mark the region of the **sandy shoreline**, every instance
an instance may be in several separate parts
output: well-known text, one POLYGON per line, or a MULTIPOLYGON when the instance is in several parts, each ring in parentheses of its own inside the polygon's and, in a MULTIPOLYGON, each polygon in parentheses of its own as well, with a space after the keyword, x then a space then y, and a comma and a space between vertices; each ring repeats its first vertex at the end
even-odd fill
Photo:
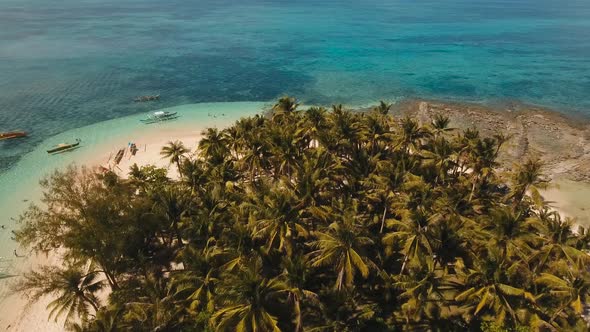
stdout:
MULTIPOLYGON (((150 164, 160 167, 168 168, 168 176, 173 178, 178 176, 175 167, 160 155, 161 147, 170 141, 182 141, 188 149, 194 152, 204 129, 212 127, 224 128, 230 125, 241 117, 251 115, 263 110, 263 103, 225 103, 224 108, 217 111, 212 103, 212 112, 219 111, 218 115, 208 114, 204 107, 210 104, 198 104, 198 113, 192 114, 190 109, 183 110, 184 106, 179 107, 183 115, 180 121, 173 121, 159 124, 134 126, 134 129, 118 131, 115 136, 103 138, 106 143, 87 147, 61 158, 69 158, 77 164, 92 167, 109 167, 114 165, 112 161, 117 151, 122 148, 126 148, 126 152, 120 163, 111 169, 121 176, 127 176, 130 167, 135 163, 141 166, 150 164), (136 155, 132 157, 127 146, 131 142, 135 143, 138 148, 136 155)), ((0 330, 29 332, 34 331, 64 331, 63 319, 56 322, 48 319, 47 305, 52 299, 44 298, 30 306, 26 297, 16 294, 11 294, 10 287, 17 280, 18 276, 42 265, 58 265, 61 260, 59 254, 51 253, 47 256, 27 254, 27 248, 17 248, 17 252, 25 257, 5 257, 12 267, 11 272, 12 277, 0 281, 0 330)), ((139 117, 134 116, 130 121, 137 124, 139 117)), ((104 128, 111 127, 109 123, 104 128)))
POLYGON ((19 294, 15 294, 11 292, 10 287, 19 275, 42 265, 59 265, 61 261, 59 253, 53 253, 47 256, 43 255, 30 255, 17 259, 18 265, 14 272, 15 277, 4 280, 0 285, 0 295, 2 299, 0 302, 0 330, 9 331, 54 332, 63 331, 63 318, 57 321, 48 318, 49 313, 45 307, 53 300, 48 297, 43 298, 37 302, 30 304, 26 298, 19 294))
MULTIPOLYGON (((9 331, 35 331, 44 332, 63 331, 63 318, 56 321, 48 319, 48 312, 45 307, 51 302, 51 298, 44 298, 34 304, 29 304, 27 299, 20 295, 10 293, 10 286, 15 279, 0 283, 0 313, 0 328, 9 331)), ((180 140, 194 152, 201 135, 193 130, 182 132, 153 134, 143 137, 138 137, 138 144, 139 150, 134 157, 126 149, 126 154, 119 164, 113 170, 121 176, 126 176, 130 167, 136 162, 138 166, 153 165, 160 167, 169 168, 169 177, 174 178, 178 176, 175 167, 170 167, 169 162, 160 156, 160 148, 169 141, 180 140)), ((47 255, 31 255, 14 259, 17 264, 14 275, 19 275, 43 265, 59 265, 61 259, 59 254, 54 253, 47 255)), ((95 159, 90 159, 85 162, 86 166, 95 167, 108 165, 109 156, 119 150, 116 148, 112 153, 105 150, 98 152, 95 159)), ((18 250, 19 254, 26 252, 23 248, 18 250)))
MULTIPOLYGON (((538 156, 546 162, 548 175, 555 179, 556 185, 543 193, 548 201, 553 201, 552 205, 566 216, 577 218, 578 222, 584 226, 590 225, 590 206, 586 207, 586 197, 590 197, 590 128, 588 123, 575 122, 558 114, 537 110, 498 112, 482 106, 426 101, 406 101, 395 106, 393 114, 398 117, 407 114, 415 116, 427 123, 434 113, 443 113, 451 118, 451 125, 458 128, 478 127, 483 135, 492 135, 500 130, 514 136, 503 153, 500 162, 504 170, 509 170, 514 163, 529 157, 538 156)), ((203 129, 213 126, 226 127, 238 119, 234 117, 213 119, 199 125, 191 124, 174 124, 170 126, 153 126, 118 137, 110 146, 103 146, 96 149, 84 159, 84 165, 109 167, 115 154, 119 149, 127 147, 129 142, 135 143, 138 148, 136 155, 132 157, 128 149, 121 161, 113 170, 121 176, 126 176, 130 166, 135 163, 140 166, 150 164, 160 167, 169 167, 169 176, 173 177, 177 176, 174 166, 170 167, 168 161, 160 156, 160 148, 170 141, 181 140, 190 151, 195 151, 203 129)), ((62 322, 48 321, 45 307, 49 300, 45 299, 27 308, 25 299, 18 295, 9 295, 0 302, 0 329, 15 331, 63 331, 62 322)), ((57 254, 48 257, 38 256, 18 261, 17 274, 40 265, 60 262, 57 254)), ((0 283, 0 295, 5 295, 11 282, 0 283)))

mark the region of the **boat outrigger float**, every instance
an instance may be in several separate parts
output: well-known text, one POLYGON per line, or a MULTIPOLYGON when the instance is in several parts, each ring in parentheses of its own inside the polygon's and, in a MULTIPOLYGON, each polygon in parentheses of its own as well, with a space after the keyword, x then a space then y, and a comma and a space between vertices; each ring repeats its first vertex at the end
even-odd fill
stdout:
POLYGON ((155 101, 160 99, 160 95, 147 95, 145 96, 140 96, 135 98, 134 101, 135 102, 142 102, 155 101))
POLYGON ((74 149, 78 147, 81 141, 80 139, 76 139, 76 143, 64 143, 56 145, 54 148, 47 150, 47 153, 52 154, 69 151, 74 149))
POLYGON ((26 137, 27 135, 28 134, 24 131, 13 131, 9 132, 0 132, 0 142, 1 140, 14 139, 12 138, 26 137))
POLYGON ((150 115, 145 119, 141 119, 140 121, 146 124, 150 124, 165 121, 172 120, 178 118, 177 112, 157 111, 150 115))

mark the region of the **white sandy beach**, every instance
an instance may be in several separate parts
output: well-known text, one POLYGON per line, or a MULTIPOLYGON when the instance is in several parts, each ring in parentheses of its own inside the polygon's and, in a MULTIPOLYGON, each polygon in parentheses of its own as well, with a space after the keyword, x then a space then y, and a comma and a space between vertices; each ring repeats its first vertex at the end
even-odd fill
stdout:
MULTIPOLYGON (((0 296, 2 300, 0 304, 0 330, 8 331, 55 332, 64 330, 63 325, 63 319, 57 321, 48 319, 48 312, 45 307, 53 300, 48 297, 44 298, 37 302, 30 304, 26 298, 19 294, 11 293, 10 286, 16 277, 13 278, 5 279, 0 282, 0 296)), ((14 273, 15 277, 41 265, 56 265, 60 263, 60 258, 58 254, 53 254, 48 256, 40 255, 32 255, 16 259, 18 264, 15 269, 14 273)))
MULTIPOLYGON (((139 166, 150 165, 168 168, 170 178, 178 177, 176 168, 160 156, 161 147, 171 141, 181 140, 190 151, 195 151, 203 130, 210 127, 226 127, 242 117, 260 112, 265 104, 259 103, 217 103, 213 104, 197 104, 175 107, 183 116, 177 121, 148 125, 138 124, 138 119, 144 116, 135 116, 124 119, 118 119, 84 128, 80 128, 61 135, 67 137, 81 137, 85 147, 60 156, 65 161, 45 164, 37 160, 36 155, 54 160, 56 156, 47 156, 42 147, 40 151, 35 151, 21 162, 22 167, 16 166, 14 173, 26 177, 28 185, 21 191, 38 190, 37 183, 43 175, 72 162, 91 167, 110 167, 121 176, 126 177, 130 167, 136 162, 139 166), (114 167, 113 158, 120 148, 125 148, 126 152, 120 163, 114 167), (132 156, 129 152, 128 145, 131 141, 139 147, 136 155, 132 156)), ((48 320, 47 304, 51 302, 51 298, 44 298, 30 306, 26 298, 18 294, 11 294, 10 288, 18 276, 41 265, 58 265, 60 260, 59 254, 43 255, 32 255, 24 248, 17 248, 18 254, 25 257, 13 257, 13 244, 8 248, 4 248, 2 261, 12 278, 0 279, 0 330, 29 332, 64 331, 63 320, 48 320)), ((13 195, 13 201, 0 202, 0 210, 5 207, 14 207, 12 213, 20 214, 27 203, 23 203, 22 196, 13 195)), ((16 186, 14 177, 0 179, 10 186, 16 186)), ((34 201, 39 193, 26 196, 34 201)), ((10 233, 6 230, 3 235, 7 238, 10 233)))
MULTIPOLYGON (((37 331, 42 332, 63 331, 63 319, 56 321, 48 319, 48 312, 45 307, 51 302, 51 298, 45 298, 29 306, 28 300, 19 294, 10 294, 10 286, 15 279, 10 278, 0 281, 0 314, 0 328, 9 331, 37 331)), ((194 151, 200 137, 200 130, 192 129, 184 131, 178 131, 156 130, 143 137, 136 137, 139 150, 135 156, 131 156, 128 149, 120 164, 113 170, 121 176, 126 176, 130 166, 136 163, 140 166, 147 165, 155 165, 161 167, 168 167, 168 161, 161 158, 159 153, 162 146, 171 140, 179 140, 194 151)), ((58 265, 60 260, 58 253, 47 255, 29 255, 25 257, 11 259, 15 266, 14 275, 22 274, 41 265, 58 265)), ((87 161, 86 166, 96 167, 108 165, 107 161, 112 158, 111 151, 103 150, 96 154, 96 159, 87 161)), ((169 167, 169 175, 173 178, 178 176, 175 167, 169 167)), ((122 139, 121 148, 128 144, 122 139)), ((18 249, 19 254, 27 252, 23 249, 18 249)), ((118 144, 113 151, 114 154, 119 148, 118 144)))
MULTIPOLYGON (((93 167, 113 167, 112 161, 117 151, 122 148, 126 148, 126 153, 119 164, 112 168, 119 175, 126 176, 130 166, 135 163, 141 166, 149 164, 169 168, 169 176, 175 178, 177 174, 174 165, 170 166, 167 160, 160 156, 161 147, 170 141, 181 140, 190 151, 195 151, 203 129, 211 126, 222 128, 232 123, 240 117, 260 110, 261 104, 249 105, 247 112, 236 112, 214 118, 208 117, 198 123, 193 120, 139 127, 135 129, 119 132, 105 143, 93 146, 85 151, 78 152, 84 159, 78 158, 78 163, 93 167), (130 142, 136 143, 138 151, 133 157, 129 152, 128 146, 130 142)), ((63 321, 48 321, 46 307, 50 301, 48 297, 30 306, 26 305, 28 300, 17 294, 8 295, 10 285, 17 277, 0 280, 0 329, 11 331, 63 331, 63 321)), ((590 212, 585 209, 586 198, 590 192, 590 186, 581 183, 558 179, 556 185, 549 190, 543 192, 547 200, 554 202, 553 206, 563 214, 570 217, 578 217, 584 226, 590 224, 590 212)), ((37 266, 45 264, 54 264, 59 262, 58 254, 47 257, 30 255, 26 258, 10 258, 14 267, 13 274, 18 275, 37 266)), ((19 248, 19 252, 25 253, 25 249, 19 248)))
MULTIPOLYGON (((51 298, 45 298, 30 305, 25 297, 18 294, 10 294, 10 286, 17 276, 0 282, 0 314, 0 329, 11 331, 37 331, 42 332, 63 331, 63 319, 56 321, 48 319, 48 312, 45 307, 51 302, 51 298)), ((180 131, 164 133, 155 132, 139 138, 140 143, 136 143, 140 148, 135 156, 131 156, 128 149, 120 164, 113 170, 120 175, 125 177, 130 166, 136 163, 140 166, 147 165, 154 165, 160 167, 166 167, 170 166, 167 160, 161 158, 159 153, 161 147, 171 140, 179 140, 194 151, 200 137, 197 131, 190 130, 186 132, 180 131)), ((49 256, 41 255, 30 255, 12 260, 15 264, 14 275, 18 275, 42 265, 59 265, 60 258, 58 254, 50 254, 49 256)), ((87 161, 86 165, 91 167, 106 166, 111 153, 105 150, 96 155, 96 159, 87 161)), ((169 169, 169 176, 173 178, 178 176, 176 169, 173 165, 169 169)), ((19 255, 26 252, 24 249, 19 249, 19 255)), ((112 151, 116 153, 118 147, 112 151)))
MULTIPOLYGON (((170 166, 167 160, 160 158, 160 148, 169 141, 179 140, 194 151, 201 136, 199 130, 192 130, 162 131, 150 132, 148 136, 134 137, 139 149, 135 156, 131 156, 128 150, 120 163, 115 170, 119 175, 126 176, 130 166, 135 163, 139 166, 148 165, 154 165, 160 167, 169 167, 169 176, 174 178, 178 175, 174 166, 170 166)), ((0 302, 0 328, 12 331, 63 331, 63 321, 56 322, 47 318, 48 313, 45 307, 50 301, 49 297, 27 307, 27 300, 17 294, 13 294, 0 302)), ((590 193, 590 187, 587 185, 561 180, 551 189, 544 192, 546 199, 553 202, 553 206, 562 214, 569 217, 584 216, 579 213, 585 213, 587 218, 588 211, 584 209, 582 201, 588 196, 580 196, 580 189, 590 193)), ((54 264, 59 262, 57 255, 46 257, 42 255, 29 258, 22 258, 19 262, 19 271, 23 272, 43 264, 54 264)), ((111 151, 105 150, 96 155, 96 159, 88 161, 87 166, 106 166, 109 159, 119 149, 118 145, 111 151)), ((0 296, 8 292, 8 283, 2 283, 0 287, 0 296)), ((121 147, 127 145, 126 140, 121 140, 121 147)))

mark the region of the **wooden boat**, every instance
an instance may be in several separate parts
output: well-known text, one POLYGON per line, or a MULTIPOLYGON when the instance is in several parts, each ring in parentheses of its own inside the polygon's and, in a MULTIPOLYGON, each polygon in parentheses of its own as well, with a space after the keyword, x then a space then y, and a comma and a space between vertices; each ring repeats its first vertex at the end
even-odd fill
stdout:
POLYGON ((124 155, 125 149, 120 149, 117 153, 114 159, 115 164, 118 165, 121 161, 124 155))
POLYGON ((26 137, 27 135, 28 134, 24 131, 12 131, 10 132, 1 132, 0 135, 0 141, 3 140, 17 138, 22 137, 26 137))
POLYGON ((165 121, 172 120, 178 118, 177 112, 157 111, 150 115, 145 119, 141 119, 140 121, 146 124, 150 124, 165 121))
POLYGON ((144 96, 139 96, 134 99, 134 102, 145 102, 158 100, 160 99, 160 95, 148 95, 144 96))
POLYGON ((54 148, 47 150, 47 153, 52 154, 61 152, 65 152, 76 148, 78 147, 81 141, 80 139, 76 139, 76 143, 64 143, 56 145, 54 148))

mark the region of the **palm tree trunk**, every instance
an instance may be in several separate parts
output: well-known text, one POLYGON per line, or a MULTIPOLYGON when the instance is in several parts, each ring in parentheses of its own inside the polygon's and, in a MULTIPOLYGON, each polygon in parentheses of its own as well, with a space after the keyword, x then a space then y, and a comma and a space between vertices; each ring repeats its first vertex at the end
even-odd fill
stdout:
POLYGON ((171 235, 171 239, 170 243, 172 244, 172 237, 175 235, 179 244, 180 247, 184 246, 183 245, 182 237, 181 236, 178 228, 178 224, 177 220, 174 220, 172 224, 173 229, 174 233, 175 234, 171 235))
POLYGON ((105 267, 105 265, 98 262, 99 266, 100 266, 103 273, 104 273, 108 283, 111 288, 111 290, 117 290, 119 287, 117 282, 115 278, 109 270, 109 269, 105 267))
POLYGON ((342 289, 342 285, 344 274, 344 268, 342 268, 339 272, 337 279, 336 286, 337 290, 341 290, 342 289))
POLYGON ((295 295, 294 298, 294 312, 296 317, 295 320, 296 323, 295 330, 293 331, 298 332, 302 331, 302 319, 301 315, 300 302, 298 296, 295 295))
POLYGON ((96 314, 99 310, 99 308, 95 302, 91 300, 85 295, 83 293, 79 295, 81 296, 81 297, 86 303, 90 304, 94 309, 96 314))
POLYGON ((400 275, 402 275, 405 269, 405 267, 407 263, 409 260, 409 259, 408 255, 405 255, 403 264, 402 265, 400 272, 400 275))
POLYGON ((380 233, 383 233, 384 225, 385 220, 387 211, 387 206, 385 206, 382 218, 380 230, 380 233))
POLYGON ((515 208, 518 207, 524 198, 525 195, 527 190, 528 190, 528 186, 525 186, 515 195, 514 200, 514 206, 515 208))
POLYGON ((474 194, 475 188, 477 182, 476 180, 478 179, 475 179, 472 186, 471 193, 470 192, 469 200, 467 201, 471 202, 474 194))

